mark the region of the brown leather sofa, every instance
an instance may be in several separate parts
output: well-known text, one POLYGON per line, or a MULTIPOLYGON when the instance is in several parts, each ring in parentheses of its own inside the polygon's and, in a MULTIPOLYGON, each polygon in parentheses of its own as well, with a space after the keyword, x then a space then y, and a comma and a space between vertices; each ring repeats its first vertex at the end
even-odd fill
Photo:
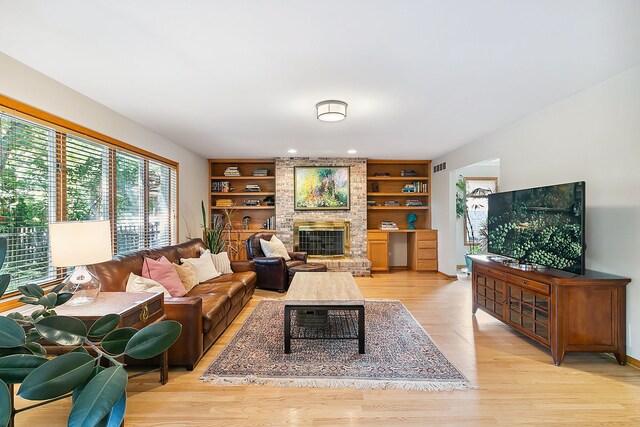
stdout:
POLYGON ((272 233, 257 232, 246 239, 246 246, 247 258, 255 263, 255 269, 257 276, 257 287, 264 289, 276 290, 279 292, 284 292, 288 289, 289 281, 289 274, 288 269, 295 266, 307 263, 307 252, 287 252, 292 260, 286 261, 281 257, 266 257, 260 245, 260 239, 270 241, 273 235, 272 233))
MULTIPOLYGON (((233 274, 225 274, 194 287, 185 297, 165 299, 165 312, 168 318, 180 322, 183 328, 182 333, 178 340, 169 350, 169 364, 193 369, 206 351, 223 332, 253 295, 256 284, 256 275, 253 261, 231 261, 233 274)), ((164 255, 169 261, 180 264, 180 258, 195 258, 200 256, 200 250, 206 247, 201 239, 194 239, 177 245, 140 251, 114 257, 111 261, 94 265, 90 267, 102 283, 102 290, 108 292, 125 291, 128 277, 131 272, 140 276, 144 257, 157 259, 164 255)))

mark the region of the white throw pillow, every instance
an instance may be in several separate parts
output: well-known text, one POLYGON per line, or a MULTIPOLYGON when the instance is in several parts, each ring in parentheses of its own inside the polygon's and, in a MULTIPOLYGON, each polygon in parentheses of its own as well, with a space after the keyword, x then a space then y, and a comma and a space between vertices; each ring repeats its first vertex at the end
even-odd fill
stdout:
POLYGON ((263 239, 260 239, 260 244, 263 251, 267 257, 283 257, 285 261, 289 261, 291 259, 284 245, 280 239, 279 240, 274 234, 269 242, 263 239))
POLYGON ((182 258, 181 261, 183 263, 189 263, 194 266, 198 283, 202 283, 208 280, 212 279, 221 275, 221 273, 217 271, 213 263, 210 251, 206 250, 199 258, 190 258, 186 259, 182 258))
POLYGON ((171 293, 159 283, 151 279, 142 277, 134 274, 135 273, 130 273, 127 283, 126 288, 126 292, 137 292, 160 293, 164 293, 164 298, 171 298, 171 293))
POLYGON ((217 271, 218 271, 222 274, 230 274, 234 272, 231 267, 231 263, 227 252, 222 252, 217 254, 211 254, 212 261, 217 271))

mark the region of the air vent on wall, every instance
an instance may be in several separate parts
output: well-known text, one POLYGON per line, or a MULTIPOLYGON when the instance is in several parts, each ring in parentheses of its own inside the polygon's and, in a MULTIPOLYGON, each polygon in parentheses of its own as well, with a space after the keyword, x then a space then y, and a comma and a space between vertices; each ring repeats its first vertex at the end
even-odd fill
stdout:
POLYGON ((444 162, 434 166, 433 169, 434 173, 436 173, 446 169, 446 162, 444 162))

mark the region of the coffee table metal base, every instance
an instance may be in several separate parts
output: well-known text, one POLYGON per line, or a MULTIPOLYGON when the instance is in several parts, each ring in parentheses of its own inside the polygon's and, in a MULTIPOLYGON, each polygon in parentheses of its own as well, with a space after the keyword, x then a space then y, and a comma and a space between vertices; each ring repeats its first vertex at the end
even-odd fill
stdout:
POLYGON ((365 354, 365 314, 364 305, 285 305, 284 320, 284 354, 291 354, 291 339, 358 339, 359 354, 365 354), (291 320, 293 312, 298 310, 329 311, 357 311, 358 320, 357 325, 358 332, 356 338, 348 337, 292 337, 291 332, 291 320))

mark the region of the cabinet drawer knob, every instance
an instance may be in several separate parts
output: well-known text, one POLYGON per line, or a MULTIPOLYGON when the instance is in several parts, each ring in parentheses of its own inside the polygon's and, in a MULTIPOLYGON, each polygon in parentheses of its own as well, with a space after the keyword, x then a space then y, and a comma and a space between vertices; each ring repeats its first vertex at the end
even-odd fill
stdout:
POLYGON ((146 305, 142 307, 139 318, 140 318, 140 321, 144 322, 148 319, 149 315, 149 309, 146 305))

